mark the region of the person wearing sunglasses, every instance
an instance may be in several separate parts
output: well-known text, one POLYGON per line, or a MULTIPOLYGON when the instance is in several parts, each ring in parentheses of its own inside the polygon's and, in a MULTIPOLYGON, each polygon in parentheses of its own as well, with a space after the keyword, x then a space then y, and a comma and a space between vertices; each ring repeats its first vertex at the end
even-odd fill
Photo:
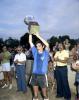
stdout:
POLYGON ((14 62, 16 66, 16 70, 17 82, 17 91, 22 91, 23 93, 27 92, 26 80, 25 75, 25 67, 26 59, 26 55, 23 53, 22 48, 21 46, 18 46, 17 51, 17 53, 14 58, 14 62))

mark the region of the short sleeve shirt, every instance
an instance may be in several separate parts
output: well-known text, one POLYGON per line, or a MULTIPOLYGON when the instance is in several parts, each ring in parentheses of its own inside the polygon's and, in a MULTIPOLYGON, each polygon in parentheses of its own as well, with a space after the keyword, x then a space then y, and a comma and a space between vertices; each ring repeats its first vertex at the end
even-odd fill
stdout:
MULTIPOLYGON (((21 61, 26 61, 26 55, 23 53, 19 54, 16 54, 14 58, 14 63, 16 60, 21 61)), ((18 63, 18 65, 23 65, 19 63, 18 63)))
MULTIPOLYGON (((57 57, 62 60, 66 59, 64 58, 69 58, 69 52, 67 50, 63 50, 60 52, 61 51, 57 51, 54 57, 54 58, 58 58, 57 57)), ((59 66, 66 66, 67 64, 68 63, 64 63, 57 61, 56 65, 59 66)))

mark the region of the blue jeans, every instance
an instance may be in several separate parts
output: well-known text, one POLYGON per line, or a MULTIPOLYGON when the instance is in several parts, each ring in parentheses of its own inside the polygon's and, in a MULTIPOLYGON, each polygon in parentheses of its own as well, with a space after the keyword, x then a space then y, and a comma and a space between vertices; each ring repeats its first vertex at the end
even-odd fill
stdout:
POLYGON ((25 74, 25 66, 23 65, 16 65, 16 70, 17 82, 17 87, 19 91, 23 91, 23 92, 27 91, 26 79, 25 74))

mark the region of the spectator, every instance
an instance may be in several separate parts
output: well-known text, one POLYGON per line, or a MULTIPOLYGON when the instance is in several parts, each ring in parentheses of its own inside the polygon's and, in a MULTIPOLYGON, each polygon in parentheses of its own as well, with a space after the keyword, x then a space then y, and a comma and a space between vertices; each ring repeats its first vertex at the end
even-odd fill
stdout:
POLYGON ((74 50, 75 54, 74 52, 73 57, 72 66, 71 67, 73 71, 76 71, 75 81, 76 91, 76 100, 79 100, 79 57, 78 59, 79 55, 76 51, 77 50, 74 50))
POLYGON ((11 55, 9 51, 8 51, 6 46, 3 46, 2 59, 2 68, 4 76, 4 83, 5 83, 3 87, 2 88, 8 87, 8 81, 9 83, 9 89, 12 89, 12 78, 11 73, 10 60, 11 55))
POLYGON ((78 60, 79 58, 79 43, 77 43, 77 50, 78 60))
POLYGON ((4 85, 3 84, 4 76, 2 71, 2 67, 1 63, 2 59, 2 55, 0 51, 0 86, 4 85))
POLYGON ((17 82, 17 91, 22 91, 23 93, 27 92, 26 82, 25 73, 25 65, 26 59, 26 55, 23 53, 22 48, 21 46, 18 46, 17 51, 18 52, 15 56, 14 58, 14 62, 16 66, 16 70, 17 82))
POLYGON ((65 99, 66 100, 71 100, 71 94, 68 82, 68 76, 67 63, 69 57, 69 53, 65 50, 63 44, 61 43, 59 43, 59 51, 57 51, 54 57, 54 58, 56 62, 56 70, 55 75, 56 73, 57 88, 57 97, 56 95, 57 98, 64 97, 65 99))
POLYGON ((64 44, 66 50, 69 50, 70 44, 68 39, 65 39, 64 44))
POLYGON ((27 85, 29 85, 29 81, 32 74, 32 70, 33 62, 33 57, 31 49, 28 50, 27 48, 25 52, 27 61, 26 62, 26 79, 27 85))

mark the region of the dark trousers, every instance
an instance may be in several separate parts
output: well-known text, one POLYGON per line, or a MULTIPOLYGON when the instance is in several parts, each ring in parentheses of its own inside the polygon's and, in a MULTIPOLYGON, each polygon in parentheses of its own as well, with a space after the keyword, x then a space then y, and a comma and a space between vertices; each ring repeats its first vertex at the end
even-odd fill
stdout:
POLYGON ((68 81, 68 71, 66 66, 62 66, 62 67, 57 66, 56 69, 56 73, 55 71, 56 76, 57 86, 57 95, 61 97, 63 97, 67 99, 71 98, 71 94, 68 81))
POLYGON ((19 91, 21 91, 25 92, 27 89, 26 84, 25 71, 25 66, 23 65, 18 65, 16 66, 16 70, 17 82, 17 87, 19 91))

